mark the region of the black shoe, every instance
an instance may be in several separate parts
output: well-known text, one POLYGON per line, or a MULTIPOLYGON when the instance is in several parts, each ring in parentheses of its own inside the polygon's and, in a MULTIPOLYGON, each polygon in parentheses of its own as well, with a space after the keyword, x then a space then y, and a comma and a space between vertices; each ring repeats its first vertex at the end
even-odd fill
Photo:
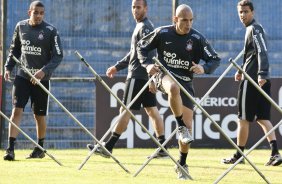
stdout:
POLYGON ((37 147, 35 147, 31 154, 27 157, 25 158, 27 159, 40 158, 44 158, 45 157, 45 153, 40 149, 37 147))
POLYGON ((276 155, 270 157, 269 161, 264 165, 266 166, 277 166, 281 164, 282 162, 282 158, 280 154, 276 154, 276 155))
MULTIPOLYGON (((99 144, 94 145, 92 144, 87 144, 87 149, 88 147, 89 151, 92 151, 94 148, 94 146, 97 146, 97 148, 94 153, 97 155, 99 155, 105 158, 110 158, 110 156, 107 152, 103 150, 99 144)), ((102 145, 105 146, 105 142, 102 142, 102 145)), ((109 150, 110 153, 112 153, 112 150, 109 150)))
MULTIPOLYGON (((164 159, 169 158, 169 155, 165 152, 162 150, 161 149, 158 153, 153 156, 153 159, 164 159)), ((149 159, 151 156, 146 157, 149 159)))
POLYGON ((13 161, 15 160, 15 155, 14 150, 7 149, 5 154, 3 158, 4 160, 13 161))
MULTIPOLYGON (((239 158, 241 157, 237 158, 234 153, 233 157, 224 159, 222 159, 222 163, 225 164, 234 164, 237 160, 241 159, 239 158)), ((240 164, 245 164, 245 162, 243 158, 239 163, 240 164)))

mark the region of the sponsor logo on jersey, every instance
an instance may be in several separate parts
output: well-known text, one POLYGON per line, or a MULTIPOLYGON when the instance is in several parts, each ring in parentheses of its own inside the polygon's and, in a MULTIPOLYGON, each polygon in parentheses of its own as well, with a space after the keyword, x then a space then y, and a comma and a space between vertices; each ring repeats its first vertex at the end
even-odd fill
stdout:
POLYGON ((205 53, 210 57, 212 56, 212 55, 208 49, 206 45, 204 48, 205 53))
POLYGON ((36 55, 41 55, 41 47, 37 47, 33 45, 29 45, 31 44, 30 40, 22 40, 22 46, 21 50, 23 54, 36 55))
POLYGON ((44 38, 44 31, 42 29, 39 33, 38 38, 39 40, 43 40, 44 38))
POLYGON ((265 50, 266 52, 267 50, 267 49, 265 41, 261 32, 259 35, 263 46, 265 50))
POLYGON ((187 42, 186 49, 187 51, 191 51, 193 47, 193 42, 190 38, 187 42))
POLYGON ((178 58, 176 53, 172 53, 165 51, 163 53, 164 57, 163 58, 167 65, 168 66, 172 68, 189 69, 190 62, 185 60, 183 60, 179 58, 178 58))
POLYGON ((165 42, 166 45, 173 43, 171 42, 165 42))
POLYGON ((201 37, 197 34, 193 34, 190 36, 194 37, 199 40, 200 38, 201 37))
POLYGON ((168 29, 162 29, 160 32, 160 33, 164 33, 168 32, 168 29))
POLYGON ((36 69, 32 67, 33 68, 28 68, 29 72, 33 75, 38 71, 41 69, 36 69))
POLYGON ((51 26, 47 26, 45 27, 52 31, 53 29, 53 27, 51 26))
POLYGON ((57 39, 57 34, 54 38, 55 43, 55 47, 58 55, 61 55, 61 51, 59 47, 57 39))
POLYGON ((258 53, 262 52, 261 51, 261 47, 257 38, 257 35, 253 35, 253 38, 257 47, 258 53))

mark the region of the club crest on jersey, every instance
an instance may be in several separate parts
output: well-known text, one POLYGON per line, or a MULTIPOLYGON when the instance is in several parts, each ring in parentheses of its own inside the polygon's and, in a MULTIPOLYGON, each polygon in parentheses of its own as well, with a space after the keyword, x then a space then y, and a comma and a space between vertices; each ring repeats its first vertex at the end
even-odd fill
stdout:
POLYGON ((188 40, 187 42, 186 49, 187 51, 191 51, 193 47, 193 41, 192 40, 188 40))
POLYGON ((40 31, 38 37, 39 40, 43 40, 44 38, 44 32, 42 31, 40 31))

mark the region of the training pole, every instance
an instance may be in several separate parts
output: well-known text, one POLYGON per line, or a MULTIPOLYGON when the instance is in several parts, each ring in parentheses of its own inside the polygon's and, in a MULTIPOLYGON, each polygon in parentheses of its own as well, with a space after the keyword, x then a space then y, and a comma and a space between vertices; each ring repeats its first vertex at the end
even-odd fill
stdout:
MULTIPOLYGON (((229 72, 232 67, 232 65, 231 63, 228 67, 216 81, 209 89, 206 93, 201 99, 199 102, 200 105, 210 94, 223 78, 229 72)), ((160 148, 157 148, 153 154, 145 161, 143 165, 139 168, 134 175, 135 178, 143 169, 154 157, 160 150, 160 148)), ((165 146, 172 137, 176 134, 177 130, 177 127, 170 135, 162 145, 163 146, 165 146)), ((243 49, 236 57, 234 60, 236 61, 240 59, 242 56, 244 52, 243 53, 243 49)), ((193 111, 195 111, 197 107, 196 105, 193 109, 193 111)))
MULTIPOLYGON (((128 109, 130 109, 130 108, 140 96, 152 81, 154 79, 155 75, 151 77, 148 81, 136 95, 132 100, 127 106, 128 109)), ((118 117, 114 123, 112 123, 112 125, 110 127, 100 140, 100 142, 103 142, 104 140, 110 133, 117 123, 121 118, 122 116, 126 114, 127 111, 124 109, 123 108, 122 113, 120 113, 118 117)), ((94 152, 97 150, 98 146, 94 144, 94 147, 85 159, 81 164, 78 169, 79 170, 84 166, 94 152)))
POLYGON ((120 104, 131 116, 142 128, 149 136, 161 149, 168 154, 168 155, 179 168, 186 174, 189 179, 193 180, 192 178, 187 171, 185 171, 181 165, 174 159, 162 145, 158 142, 154 136, 152 136, 145 126, 141 123, 140 122, 128 108, 127 110, 127 108, 119 98, 113 93, 109 87, 103 80, 96 72, 88 63, 81 55, 78 51, 75 51, 75 52, 80 59, 91 71, 95 76, 98 81, 104 86, 107 91, 113 95, 120 104))
POLYGON ((5 119, 20 132, 28 139, 34 144, 42 151, 46 154, 58 164, 61 166, 62 166, 62 164, 50 154, 42 147, 31 138, 22 130, 12 121, 1 111, 0 110, 0 115, 5 119))
POLYGON ((101 147, 103 149, 119 164, 122 168, 123 169, 128 173, 130 172, 113 156, 98 140, 85 126, 64 107, 64 105, 59 102, 53 94, 42 85, 38 79, 34 77, 31 73, 26 67, 22 65, 20 61, 14 56, 12 56, 12 57, 16 63, 17 62, 22 68, 30 77, 36 81, 36 84, 40 86, 54 101, 58 103, 61 108, 75 121, 80 127, 96 141, 101 147))
POLYGON ((222 129, 212 118, 205 110, 201 105, 197 103, 194 99, 186 90, 172 75, 159 61, 155 56, 153 59, 166 74, 174 81, 189 98, 206 116, 207 117, 208 117, 218 130, 226 139, 232 146, 238 150, 238 151, 250 164, 264 180, 268 183, 270 183, 266 178, 258 169, 245 155, 240 149, 228 136, 222 129))
MULTIPOLYGON (((259 85, 247 74, 236 62, 231 59, 228 61, 230 61, 232 65, 242 72, 242 73, 251 84, 254 85, 259 92, 274 106, 276 110, 282 114, 282 110, 281 109, 277 103, 275 103, 271 97, 263 91, 259 85)), ((282 123, 282 121, 281 121, 275 126, 253 146, 244 154, 247 155, 252 151, 262 142, 266 139, 268 135, 269 135, 279 127, 282 123)), ((218 183, 221 179, 231 171, 243 158, 241 157, 240 159, 236 161, 233 165, 220 176, 214 183, 218 183)))

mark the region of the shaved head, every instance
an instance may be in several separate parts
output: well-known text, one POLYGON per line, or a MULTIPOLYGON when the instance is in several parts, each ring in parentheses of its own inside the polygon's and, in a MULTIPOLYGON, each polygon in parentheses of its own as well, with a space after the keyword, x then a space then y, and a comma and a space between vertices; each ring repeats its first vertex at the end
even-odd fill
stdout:
POLYGON ((185 4, 182 4, 177 7, 175 15, 173 19, 175 24, 176 32, 181 35, 189 33, 190 29, 191 30, 193 22, 193 13, 191 7, 185 4))
POLYGON ((193 12, 190 6, 189 6, 185 4, 182 4, 178 6, 176 10, 176 15, 174 16, 178 16, 177 17, 183 13, 184 12, 189 12, 193 13, 193 12))

